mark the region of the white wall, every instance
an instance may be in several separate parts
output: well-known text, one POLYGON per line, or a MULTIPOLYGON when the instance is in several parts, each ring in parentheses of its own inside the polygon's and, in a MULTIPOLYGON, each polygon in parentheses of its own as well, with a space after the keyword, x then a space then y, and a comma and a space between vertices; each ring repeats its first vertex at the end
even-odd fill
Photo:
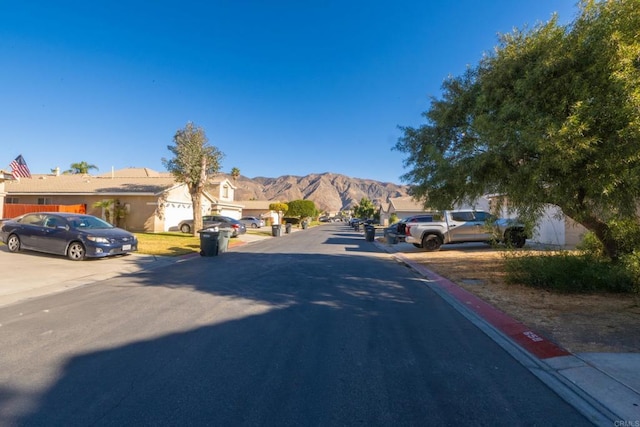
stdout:
POLYGON ((565 220, 561 210, 556 206, 548 205, 544 212, 539 219, 536 226, 532 240, 538 243, 551 245, 564 246, 565 244, 565 220))
MULTIPOLYGON (((185 184, 169 191, 164 202, 164 208, 163 212, 164 218, 164 231, 176 231, 178 225, 182 220, 193 219, 193 211, 191 197, 185 184)), ((209 200, 203 197, 202 206, 202 215, 208 214, 212 205, 209 200)))

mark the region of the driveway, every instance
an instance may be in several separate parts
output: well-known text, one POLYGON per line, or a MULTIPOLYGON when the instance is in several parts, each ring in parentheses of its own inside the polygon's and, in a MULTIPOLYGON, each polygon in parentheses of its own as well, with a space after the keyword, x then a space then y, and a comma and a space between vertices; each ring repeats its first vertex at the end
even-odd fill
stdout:
MULTIPOLYGON (((79 262, 71 261, 64 257, 28 251, 24 251, 17 253, 10 253, 5 244, 0 244, 0 306, 11 304, 28 299, 62 291, 125 274, 133 273, 142 270, 147 270, 178 262, 184 261, 195 254, 177 258, 157 256, 133 253, 126 256, 92 259, 79 262)), ((254 234, 245 234, 236 239, 244 244, 259 241, 270 237, 254 234)))
POLYGON ((175 261, 173 258, 157 257, 148 255, 132 254, 126 256, 92 259, 80 262, 71 261, 64 257, 25 251, 17 253, 10 253, 5 245, 0 245, 0 301, 0 306, 11 304, 23 300, 61 291, 144 269, 154 268, 175 261))

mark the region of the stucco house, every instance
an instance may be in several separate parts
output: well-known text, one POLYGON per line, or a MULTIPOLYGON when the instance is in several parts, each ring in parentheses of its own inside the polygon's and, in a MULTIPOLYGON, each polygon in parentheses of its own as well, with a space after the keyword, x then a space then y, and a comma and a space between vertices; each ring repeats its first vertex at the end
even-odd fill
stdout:
POLYGON ((380 208, 380 223, 384 225, 388 225, 393 221, 389 220, 394 213, 399 219, 419 214, 424 212, 425 210, 421 203, 417 202, 410 196, 406 197, 389 198, 386 204, 384 202, 380 208))
MULTIPOLYGON (((112 222, 125 229, 140 232, 157 232, 177 230, 178 223, 185 219, 192 219, 192 210, 191 197, 185 184, 176 182, 170 173, 156 171, 146 168, 127 168, 100 175, 76 174, 32 174, 32 178, 25 178, 5 183, 5 204, 65 205, 85 204, 87 213, 106 219, 108 215, 112 222)), ((226 178, 213 178, 206 187, 202 202, 203 214, 214 213, 240 218, 243 206, 234 201, 235 186, 226 178)))
POLYGON ((244 201, 245 200, 237 202, 243 206, 242 216, 251 216, 263 219, 267 225, 273 224, 278 221, 278 213, 268 208, 270 204, 274 203, 274 201, 260 200, 250 200, 244 201))
POLYGON ((0 219, 4 218, 4 206, 6 194, 5 187, 5 181, 9 181, 14 179, 13 175, 10 173, 0 169, 0 219))

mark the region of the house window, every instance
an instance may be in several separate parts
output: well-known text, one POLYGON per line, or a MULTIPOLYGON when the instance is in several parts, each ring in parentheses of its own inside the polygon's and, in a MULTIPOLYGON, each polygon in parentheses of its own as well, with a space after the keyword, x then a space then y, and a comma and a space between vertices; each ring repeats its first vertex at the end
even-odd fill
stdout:
POLYGON ((49 205, 53 204, 52 201, 52 199, 48 197, 44 197, 42 198, 38 198, 37 203, 39 205, 49 205))
POLYGON ((229 198, 229 187, 226 185, 224 185, 223 188, 223 193, 222 197, 225 198, 229 198))
POLYGON ((19 203, 19 199, 16 197, 6 197, 5 200, 5 204, 17 204, 19 203))

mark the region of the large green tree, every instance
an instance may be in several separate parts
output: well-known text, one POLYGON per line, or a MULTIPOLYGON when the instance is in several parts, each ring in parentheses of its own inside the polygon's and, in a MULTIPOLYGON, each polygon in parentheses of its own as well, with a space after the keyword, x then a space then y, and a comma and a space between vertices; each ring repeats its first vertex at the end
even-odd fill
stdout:
POLYGON ((288 207, 287 215, 292 217, 296 217, 302 219, 313 217, 317 215, 317 209, 314 202, 310 200, 295 200, 287 203, 288 207))
POLYGON ((371 200, 365 197, 363 197, 357 205, 353 209, 354 215, 355 217, 368 219, 373 218, 376 212, 376 208, 371 200))
POLYGON ((202 224, 202 197, 208 178, 214 175, 220 171, 223 154, 218 148, 209 144, 204 130, 189 121, 184 128, 178 130, 173 137, 173 145, 166 146, 173 155, 170 159, 162 158, 162 163, 178 182, 186 184, 190 194, 192 202, 194 225, 192 229, 193 236, 197 236, 198 224, 202 224))
POLYGON ((417 128, 405 127, 395 148, 407 154, 405 165, 409 170, 402 178, 411 184, 413 194, 433 207, 448 208, 456 203, 475 199, 486 193, 507 194, 510 206, 532 219, 548 204, 557 205, 568 215, 594 233, 612 259, 616 259, 624 244, 611 225, 623 222, 637 229, 639 225, 636 213, 640 196, 640 37, 640 10, 637 0, 610 0, 605 2, 585 1, 580 2, 580 12, 571 24, 562 27, 555 18, 530 30, 517 30, 501 37, 499 47, 463 75, 445 80, 441 98, 432 100, 429 110, 423 114, 427 123, 417 128))

